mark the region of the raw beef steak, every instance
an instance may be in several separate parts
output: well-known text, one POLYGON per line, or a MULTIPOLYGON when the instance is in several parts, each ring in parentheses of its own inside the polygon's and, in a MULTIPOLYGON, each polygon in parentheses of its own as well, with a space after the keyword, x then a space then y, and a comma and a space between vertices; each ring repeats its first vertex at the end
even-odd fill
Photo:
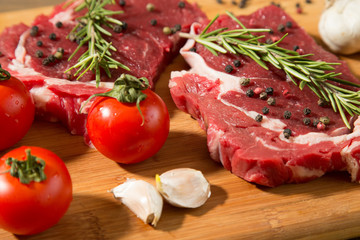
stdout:
POLYGON ((22 80, 29 89, 35 102, 38 117, 51 121, 61 121, 72 133, 81 135, 85 133, 85 127, 86 113, 79 113, 80 105, 92 94, 105 91, 112 87, 112 82, 123 73, 129 73, 137 77, 147 77, 152 87, 161 72, 169 62, 174 58, 185 41, 179 37, 177 33, 167 35, 162 32, 165 26, 185 32, 189 31, 191 23, 207 19, 204 13, 196 6, 185 1, 173 0, 155 0, 151 1, 155 8, 153 11, 148 11, 146 6, 149 1, 143 0, 126 0, 125 5, 118 1, 114 4, 108 4, 106 8, 115 11, 122 10, 122 14, 111 16, 127 24, 127 28, 123 28, 121 32, 104 27, 112 33, 112 37, 107 39, 118 50, 112 53, 112 57, 130 68, 130 73, 122 69, 111 70, 111 79, 102 73, 102 83, 99 88, 95 88, 95 77, 93 72, 89 71, 77 81, 73 75, 76 70, 64 74, 66 70, 75 64, 79 56, 87 50, 87 45, 81 48, 74 58, 68 61, 69 57, 79 45, 75 42, 66 38, 77 23, 76 18, 83 15, 87 10, 85 9, 77 13, 74 9, 83 1, 78 0, 58 5, 49 16, 42 15, 37 17, 31 26, 21 24, 5 29, 0 37, 0 64, 14 76, 22 80), (55 54, 59 48, 63 48, 63 57, 46 63, 50 56, 55 54))
MULTIPOLYGON (((169 85, 172 97, 178 108, 192 115, 207 133, 207 143, 211 158, 217 161, 234 174, 250 182, 272 187, 287 183, 297 183, 309 181, 319 177, 330 171, 348 170, 354 182, 359 180, 360 120, 353 118, 354 129, 350 130, 344 124, 339 114, 333 112, 332 107, 322 107, 318 105, 318 98, 307 86, 302 91, 280 70, 270 66, 270 70, 265 70, 248 57, 225 54, 214 55, 201 45, 190 39, 181 50, 182 55, 192 68, 188 71, 172 72, 169 85), (330 121, 323 130, 322 125, 316 124, 321 117, 328 117, 330 121), (234 69, 229 73, 225 71, 226 65, 231 65, 234 69), (250 84, 245 87, 241 84, 246 79, 250 79, 250 84), (268 95, 260 98, 259 93, 267 90, 268 95), (290 137, 284 134, 285 129, 291 129, 290 137), (253 96, 245 93, 250 89, 255 92, 253 96), (270 97, 275 100, 275 105, 271 105, 270 97), (234 60, 240 61, 235 66, 234 60), (303 118, 307 118, 306 125, 303 118)), ((323 50, 297 23, 278 7, 270 6, 259 10, 248 16, 240 16, 239 20, 248 28, 270 28, 274 32, 267 33, 265 39, 278 40, 285 32, 289 34, 279 46, 290 49, 295 46, 305 53, 316 54, 311 58, 329 62, 340 62, 336 56, 323 50), (279 28, 280 24, 287 27, 279 28)), ((226 15, 218 17, 208 32, 221 27, 238 28, 241 27, 226 15)), ((341 79, 359 83, 343 61, 334 71, 342 73, 341 79)), ((193 33, 199 34, 206 25, 194 24, 192 28, 193 33)))

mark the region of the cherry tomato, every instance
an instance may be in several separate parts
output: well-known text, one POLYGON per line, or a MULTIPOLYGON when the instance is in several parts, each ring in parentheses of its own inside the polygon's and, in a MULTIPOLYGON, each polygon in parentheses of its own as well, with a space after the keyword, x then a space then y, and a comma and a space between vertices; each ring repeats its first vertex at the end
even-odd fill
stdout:
POLYGON ((29 235, 41 232, 49 228, 58 222, 67 210, 72 200, 72 182, 68 171, 62 160, 54 153, 46 149, 38 147, 33 147, 23 146, 6 153, 0 160, 0 228, 19 235, 29 235), (45 161, 44 172, 47 178, 40 182, 31 181, 27 184, 21 183, 19 178, 13 176, 7 171, 11 168, 5 161, 10 157, 15 158, 21 161, 26 160, 27 155, 25 150, 30 149, 31 156, 35 156, 45 161))
POLYGON ((144 121, 135 103, 122 103, 113 98, 105 97, 98 97, 92 105, 89 111, 87 121, 87 130, 90 140, 98 151, 107 157, 117 162, 127 164, 140 162, 149 158, 159 151, 165 142, 168 136, 170 123, 168 111, 166 106, 162 99, 155 93, 149 89, 142 91, 147 95, 146 99, 140 102, 140 108, 144 117, 144 121))
POLYGON ((0 81, 0 141, 0 150, 3 150, 12 146, 16 143, 23 138, 30 128, 32 124, 34 119, 35 109, 33 101, 29 92, 21 81, 14 77, 10 77, 10 79, 0 81))

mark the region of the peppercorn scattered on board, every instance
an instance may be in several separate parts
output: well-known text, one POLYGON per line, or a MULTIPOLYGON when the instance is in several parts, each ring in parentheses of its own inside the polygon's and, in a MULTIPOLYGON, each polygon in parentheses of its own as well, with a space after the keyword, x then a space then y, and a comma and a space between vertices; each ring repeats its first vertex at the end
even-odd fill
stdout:
MULTIPOLYGON (((356 183, 352 183, 347 173, 332 173, 310 182, 302 184, 289 184, 274 188, 260 187, 249 183, 233 175, 211 159, 206 146, 206 135, 196 122, 186 114, 177 109, 170 96, 168 85, 171 71, 188 68, 185 62, 179 55, 165 70, 157 83, 156 92, 163 98, 169 110, 171 121, 170 134, 163 148, 153 157, 141 163, 132 165, 120 165, 104 157, 94 149, 88 147, 84 142, 83 137, 70 135, 61 124, 35 121, 29 133, 13 148, 23 145, 41 146, 55 152, 64 160, 72 177, 74 194, 72 203, 68 211, 58 224, 42 233, 25 239, 175 239, 346 239, 360 236, 360 228, 358 223, 360 218, 360 186, 356 183), (211 196, 202 207, 194 209, 181 209, 165 204, 161 218, 155 228, 145 224, 139 219, 125 206, 115 199, 109 190, 131 178, 142 179, 155 185, 155 175, 179 167, 199 169, 211 184, 211 196)), ((313 0, 311 4, 299 0, 301 11, 296 5, 296 1, 284 0, 278 3, 289 14, 312 36, 321 43, 317 28, 319 18, 325 1, 313 0)), ((192 0, 198 3, 202 10, 211 18, 228 10, 237 15, 250 13, 261 7, 268 5, 273 1, 259 0, 247 1, 244 8, 239 8, 240 1, 235 5, 229 0, 218 1, 214 0, 192 0)), ((42 13, 46 14, 51 12, 52 7, 47 7, 0 13, 0 30, 20 22, 30 23, 35 16, 42 13)), ((360 54, 344 58, 356 76, 360 78, 360 54)), ((18 239, 13 235, 0 229, 0 239, 18 239)))

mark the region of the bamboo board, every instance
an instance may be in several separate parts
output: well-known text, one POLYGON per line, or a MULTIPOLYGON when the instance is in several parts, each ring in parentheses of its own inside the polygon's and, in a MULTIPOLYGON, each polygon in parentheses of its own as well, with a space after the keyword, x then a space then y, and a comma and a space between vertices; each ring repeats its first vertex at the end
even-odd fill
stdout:
MULTIPOLYGON (((250 184, 234 176, 210 159, 206 145, 206 135, 196 122, 186 114, 177 110, 171 98, 167 85, 171 70, 181 70, 187 67, 183 59, 179 57, 163 72, 155 90, 166 101, 171 117, 171 125, 169 137, 163 148, 153 157, 139 164, 126 166, 121 166, 105 158, 96 151, 85 145, 82 137, 70 135, 60 124, 36 121, 27 135, 15 147, 22 145, 34 145, 48 148, 60 156, 67 165, 73 180, 73 201, 67 213, 55 226, 40 234, 28 237, 15 236, 0 229, 0 239, 215 239, 345 239, 360 236, 360 227, 358 223, 360 218, 360 185, 351 182, 347 173, 333 173, 311 182, 303 184, 290 184, 271 189, 250 184), (108 190, 123 182, 125 178, 142 179, 154 184, 154 175, 177 167, 191 167, 202 171, 211 184, 212 195, 205 205, 197 209, 178 209, 165 204, 162 216, 156 228, 146 225, 121 203, 115 200, 108 190)), ((301 1, 303 14, 296 14, 295 1, 281 1, 281 6, 318 41, 317 23, 325 2, 316 0, 311 5, 301 1)), ((241 9, 233 5, 230 0, 224 0, 222 5, 213 0, 197 0, 200 7, 211 17, 228 9, 236 14, 248 14, 260 7, 268 5, 270 1, 260 0, 248 1, 247 8, 241 9)), ((50 7, 0 13, 0 30, 7 26, 20 22, 30 23, 35 16, 41 13, 50 13, 50 7)), ((346 59, 357 77, 360 77, 360 69, 359 54, 346 59)))

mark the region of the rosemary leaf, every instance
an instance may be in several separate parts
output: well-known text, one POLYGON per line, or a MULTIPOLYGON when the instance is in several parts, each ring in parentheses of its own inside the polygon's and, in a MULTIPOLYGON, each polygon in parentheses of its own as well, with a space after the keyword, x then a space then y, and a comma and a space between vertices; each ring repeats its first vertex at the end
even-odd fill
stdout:
POLYGON ((301 81, 299 85, 299 87, 302 91, 303 89, 307 84, 307 82, 305 81, 301 81))
POLYGON ((96 80, 96 85, 99 86, 101 76, 100 71, 102 68, 109 78, 111 77, 110 69, 122 68, 128 71, 131 71, 128 67, 112 58, 111 55, 111 51, 117 51, 117 49, 110 43, 103 38, 106 37, 111 37, 113 34, 104 28, 105 27, 113 28, 113 24, 122 25, 122 22, 110 16, 121 14, 124 11, 113 11, 103 8, 109 4, 115 4, 115 0, 84 0, 74 11, 80 11, 87 8, 87 13, 77 19, 79 23, 73 28, 67 38, 69 38, 70 34, 75 34, 75 37, 81 40, 78 46, 68 59, 69 62, 79 51, 83 46, 87 44, 88 50, 83 53, 78 59, 76 64, 66 70, 65 73, 75 69, 77 70, 73 75, 79 79, 87 72, 92 70, 95 74, 96 80))
POLYGON ((351 128, 349 123, 343 110, 339 100, 336 96, 335 99, 334 97, 337 106, 339 110, 339 112, 343 121, 345 124, 349 129, 351 128))
POLYGON ((333 93, 326 88, 325 89, 326 93, 327 92, 329 100, 330 100, 330 103, 332 107, 334 112, 337 112, 337 106, 333 96, 333 93))
POLYGON ((200 35, 201 36, 207 32, 207 31, 210 27, 217 19, 219 16, 220 15, 216 15, 209 23, 204 29, 200 35))
POLYGON ((217 51, 222 53, 226 53, 228 51, 222 47, 214 43, 201 38, 197 38, 196 41, 197 42, 203 45, 205 45, 212 48, 217 51))
POLYGON ((225 48, 230 52, 234 54, 236 54, 236 51, 232 48, 230 44, 228 43, 227 42, 224 38, 220 38, 224 47, 225 48))
POLYGON ((228 28, 220 28, 218 29, 208 33, 204 34, 201 35, 202 38, 208 38, 208 37, 216 35, 222 32, 228 28))

